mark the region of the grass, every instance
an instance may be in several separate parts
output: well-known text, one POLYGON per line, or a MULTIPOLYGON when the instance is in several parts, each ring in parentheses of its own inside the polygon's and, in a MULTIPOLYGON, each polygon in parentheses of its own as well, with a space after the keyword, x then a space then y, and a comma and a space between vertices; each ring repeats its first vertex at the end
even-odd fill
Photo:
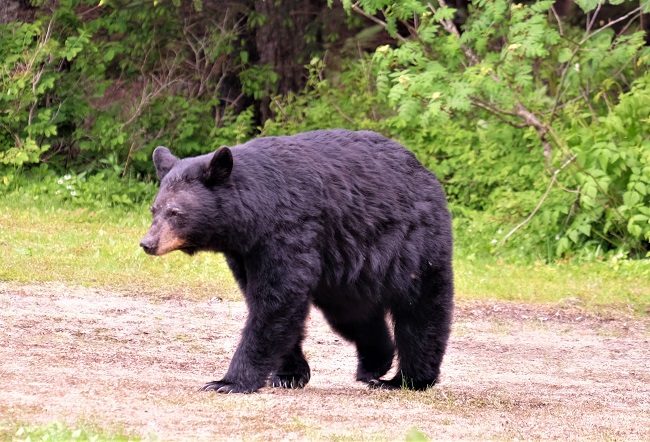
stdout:
POLYGON ((233 299, 239 296, 236 286, 223 258, 219 255, 205 253, 191 258, 179 252, 160 257, 152 257, 145 254, 138 245, 148 228, 149 216, 146 208, 125 213, 94 212, 82 209, 72 210, 59 207, 46 207, 41 204, 30 205, 21 200, 5 200, 0 206, 0 253, 5 257, 0 265, 0 280, 24 283, 58 282, 86 286, 106 287, 133 292, 158 293, 203 298, 216 296, 233 299))
MULTIPOLYGON (((204 253, 191 257, 178 252, 161 257, 149 257, 137 245, 147 230, 150 219, 145 206, 131 212, 117 211, 94 212, 83 209, 68 209, 58 206, 48 207, 46 202, 11 195, 0 203, 0 253, 4 258, 0 266, 0 280, 21 283, 61 282, 74 285, 103 287, 129 292, 203 299, 215 296, 226 299, 237 299, 241 296, 221 255, 204 253)), ((466 259, 462 250, 456 250, 455 266, 457 295, 459 299, 490 299, 532 303, 575 303, 590 309, 608 306, 646 314, 650 306, 650 260, 547 264, 513 264, 499 262, 496 258, 466 259)))
POLYGON ((469 299, 481 299, 490 298, 509 301, 532 303, 536 302, 549 303, 563 302, 593 308, 601 306, 610 306, 633 310, 638 313, 644 313, 650 306, 650 260, 639 261, 605 262, 547 264, 507 264, 496 261, 464 262, 459 258, 456 262, 456 268, 458 291, 461 297, 469 299))
POLYGON ((70 427, 60 422, 54 422, 46 425, 6 424, 0 423, 0 440, 10 441, 49 441, 53 442, 62 441, 96 442, 111 441, 134 441, 141 440, 140 437, 122 432, 107 432, 93 425, 79 425, 70 427))

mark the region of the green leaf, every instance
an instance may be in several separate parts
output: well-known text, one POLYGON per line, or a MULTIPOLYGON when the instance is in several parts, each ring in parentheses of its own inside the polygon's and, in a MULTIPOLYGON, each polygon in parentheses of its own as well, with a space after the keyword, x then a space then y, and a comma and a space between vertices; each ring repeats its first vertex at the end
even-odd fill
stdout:
POLYGON ((450 20, 454 18, 455 16, 456 9, 451 8, 447 6, 443 6, 443 7, 437 9, 436 14, 435 12, 434 18, 436 21, 441 22, 444 20, 450 20))
POLYGON ((566 237, 562 237, 558 242, 556 248, 556 255, 558 256, 562 256, 570 247, 569 239, 566 237))
POLYGON ((597 7, 600 2, 600 0, 576 0, 576 2, 581 9, 585 12, 589 12, 593 10, 597 7))
POLYGON ((568 48, 563 48, 560 52, 558 58, 558 62, 562 63, 566 63, 567 62, 572 58, 573 52, 568 48))
POLYGON ((114 48, 110 48, 104 53, 103 58, 104 62, 108 62, 112 61, 115 55, 115 50, 114 48))
POLYGON ((581 224, 576 227, 577 230, 581 233, 588 237, 591 235, 591 225, 589 224, 581 224))
POLYGON ((643 13, 650 13, 650 0, 641 0, 641 8, 643 13))
POLYGON ((641 201, 641 197, 639 193, 635 191, 627 191, 623 193, 623 199, 624 203, 627 207, 631 208, 635 206, 641 201))
POLYGON ((634 189, 642 195, 647 195, 647 187, 644 183, 640 182, 636 182, 634 185, 634 189))
POLYGON ((84 45, 89 42, 88 38, 85 35, 81 34, 82 35, 69 37, 65 42, 65 48, 63 54, 68 61, 70 61, 76 57, 83 49, 84 45))

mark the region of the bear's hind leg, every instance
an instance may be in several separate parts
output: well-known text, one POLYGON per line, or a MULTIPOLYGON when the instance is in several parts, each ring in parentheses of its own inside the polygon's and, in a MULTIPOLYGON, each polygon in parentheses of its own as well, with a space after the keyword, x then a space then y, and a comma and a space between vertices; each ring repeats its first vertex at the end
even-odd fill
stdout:
POLYGON ((289 354, 285 355, 283 359, 280 368, 272 374, 269 380, 269 385, 278 388, 288 388, 293 389, 302 388, 306 386, 310 379, 310 368, 304 356, 302 349, 301 342, 298 342, 289 354))
POLYGON ((453 308, 453 279, 451 270, 429 273, 429 278, 422 285, 422 290, 412 304, 404 304, 395 306, 392 311, 395 328, 395 338, 399 362, 399 369, 397 374, 392 380, 373 380, 370 384, 374 388, 425 390, 437 382, 441 365, 450 333, 453 308))
POLYGON ((394 356, 395 347, 390 334, 383 311, 380 311, 366 321, 342 322, 326 314, 328 321, 334 330, 347 340, 355 343, 357 349, 358 363, 356 380, 368 383, 384 375, 391 368, 394 356))

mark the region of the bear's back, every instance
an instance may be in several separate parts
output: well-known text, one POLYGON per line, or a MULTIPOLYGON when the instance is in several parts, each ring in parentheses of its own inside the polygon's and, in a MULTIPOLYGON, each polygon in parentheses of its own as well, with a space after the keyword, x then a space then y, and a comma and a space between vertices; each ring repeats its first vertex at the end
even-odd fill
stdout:
POLYGON ((233 148, 235 163, 244 163, 245 173, 260 178, 260 184, 275 186, 278 191, 300 187, 309 192, 311 200, 320 204, 328 202, 320 199, 333 200, 339 205, 353 202, 357 207, 378 198, 388 200, 397 195, 402 200, 420 200, 418 193, 432 192, 445 198, 434 175, 424 168, 410 151, 397 143, 371 131, 352 131, 339 129, 314 131, 288 136, 258 138, 233 148))

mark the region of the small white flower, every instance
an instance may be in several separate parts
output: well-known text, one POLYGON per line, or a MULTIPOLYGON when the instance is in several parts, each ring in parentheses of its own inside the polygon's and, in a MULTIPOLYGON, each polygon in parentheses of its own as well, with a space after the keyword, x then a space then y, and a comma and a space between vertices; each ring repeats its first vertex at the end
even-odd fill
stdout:
POLYGON ((76 190, 75 192, 74 190, 70 192, 71 197, 72 196, 76 196, 77 192, 76 194, 76 190))
POLYGON ((502 232, 502 229, 499 229, 497 232, 497 234, 500 234, 498 235, 502 234, 503 230, 502 232))
POLYGON ((580 72, 580 65, 581 64, 577 63, 574 65, 574 69, 576 72, 580 72))
POLYGON ((61 179, 59 179, 58 182, 59 185, 62 185, 63 184, 63 180, 61 179))
POLYGON ((398 79, 398 82, 403 85, 408 85, 410 81, 409 75, 401 74, 398 79))
POLYGON ((71 179, 72 178, 70 174, 66 174, 64 177, 64 178, 66 181, 71 179))
POLYGON ((499 241, 496 239, 492 239, 491 243, 494 244, 495 244, 499 241))
POLYGON ((60 190, 58 190, 54 193, 57 195, 59 195, 61 193, 60 190))
POLYGON ((72 188, 72 186, 71 185, 67 185, 66 188, 67 190, 71 190, 72 188))
POLYGON ((560 235, 558 233, 555 237, 555 239, 556 241, 560 239, 560 235))

